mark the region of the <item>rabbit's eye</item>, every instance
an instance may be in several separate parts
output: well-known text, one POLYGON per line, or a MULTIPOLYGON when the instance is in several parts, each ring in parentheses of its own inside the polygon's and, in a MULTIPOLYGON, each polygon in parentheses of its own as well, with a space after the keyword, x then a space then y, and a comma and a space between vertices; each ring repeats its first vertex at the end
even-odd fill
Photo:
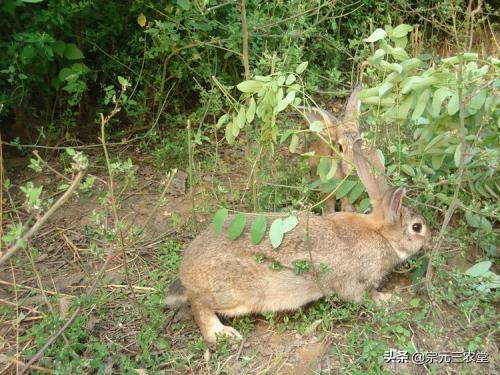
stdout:
POLYGON ((413 231, 418 232, 416 233, 420 233, 422 229, 422 224, 420 223, 414 223, 412 226, 413 231))
POLYGON ((338 145, 338 148, 341 153, 343 153, 343 148, 341 144, 340 143, 336 144, 338 145))

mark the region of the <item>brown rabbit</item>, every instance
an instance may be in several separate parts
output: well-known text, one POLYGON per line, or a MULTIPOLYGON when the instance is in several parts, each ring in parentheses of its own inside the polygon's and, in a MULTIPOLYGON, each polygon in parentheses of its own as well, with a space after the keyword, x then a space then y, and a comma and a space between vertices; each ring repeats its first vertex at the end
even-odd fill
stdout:
MULTIPOLYGON (((268 240, 264 239, 259 245, 252 245, 248 233, 244 233, 238 240, 230 241, 224 234, 216 234, 212 227, 199 234, 186 249, 180 267, 180 281, 174 282, 166 303, 171 306, 181 302, 190 302, 195 318, 207 343, 214 343, 218 335, 241 336, 234 328, 222 324, 216 314, 228 316, 296 309, 333 292, 346 301, 360 302, 367 291, 376 299, 381 296, 375 290, 384 278, 395 266, 420 250, 430 237, 430 231, 423 218, 401 205, 405 188, 389 189, 383 174, 384 168, 375 150, 361 150, 361 141, 357 140, 353 148, 354 160, 359 177, 366 187, 372 201, 373 211, 369 214, 341 212, 325 216, 302 214, 298 216, 299 223, 294 229, 286 234, 282 243, 278 249, 273 249, 268 240), (311 266, 309 272, 297 274, 293 271, 296 261, 307 261, 311 266), (269 269, 270 262, 278 262, 282 267, 278 270, 269 269), (267 261, 257 263, 256 256, 267 261), (304 236, 308 230, 309 240, 304 236)), ((286 216, 274 213, 273 217, 286 216)))
MULTIPOLYGON (((353 168, 354 162, 351 145, 360 137, 359 128, 359 124, 357 118, 361 103, 357 95, 362 88, 362 84, 357 84, 353 89, 347 103, 342 120, 340 120, 329 111, 317 108, 309 109, 299 107, 304 110, 303 114, 309 122, 320 121, 325 125, 321 133, 322 139, 318 137, 308 146, 308 151, 314 151, 316 156, 309 158, 309 163, 312 174, 315 176, 320 159, 324 156, 331 157, 340 160, 334 178, 341 179, 353 173, 353 168)), ((324 213, 330 213, 335 212, 335 206, 336 198, 334 194, 324 203, 324 213)), ((347 196, 341 198, 341 211, 354 211, 347 196)))

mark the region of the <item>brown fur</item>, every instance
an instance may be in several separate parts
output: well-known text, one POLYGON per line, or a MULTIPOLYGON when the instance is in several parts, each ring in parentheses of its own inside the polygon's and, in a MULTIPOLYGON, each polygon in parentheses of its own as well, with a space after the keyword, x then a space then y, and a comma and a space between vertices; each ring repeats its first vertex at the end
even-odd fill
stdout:
MULTIPOLYGON (((372 292, 395 266, 420 250, 430 237, 430 232, 422 217, 401 206, 404 189, 390 189, 366 159, 372 151, 362 150, 357 141, 353 150, 354 160, 359 175, 373 202, 373 213, 366 215, 349 212, 342 212, 322 217, 309 214, 300 214, 298 226, 286 234, 279 249, 273 249, 267 238, 258 245, 251 245, 248 230, 236 242, 227 239, 227 222, 222 234, 216 234, 211 226, 195 238, 185 251, 180 268, 180 280, 184 289, 180 288, 183 297, 191 302, 194 315, 206 341, 213 344, 219 334, 242 337, 237 331, 222 324, 215 313, 232 316, 272 311, 293 310, 307 303, 333 293, 348 301, 359 302, 367 292, 372 292), (294 261, 309 261, 314 266, 309 272, 297 274, 293 271, 294 261), (274 260, 283 267, 279 270, 272 270, 269 266, 274 260), (414 232, 413 224, 421 224, 421 231, 414 232), (257 255, 266 260, 262 263, 257 262, 257 255), (308 231, 310 240, 309 245, 305 239, 308 231), (328 268, 323 272, 318 272, 324 266, 328 268)), ((269 221, 281 214, 271 214, 269 221)), ((181 297, 172 295, 168 298, 181 297)))
MULTIPOLYGON (((353 90, 347 102, 343 118, 339 120, 331 112, 317 108, 309 110, 305 110, 303 114, 309 122, 320 121, 325 125, 321 135, 323 139, 319 138, 315 139, 308 147, 308 151, 314 151, 316 156, 309 158, 309 163, 312 174, 315 176, 320 159, 325 156, 334 158, 339 160, 338 167, 334 176, 335 179, 342 179, 353 173, 353 162, 354 162, 351 145, 360 137, 357 117, 359 110, 360 102, 357 98, 357 94, 362 89, 361 85, 357 85, 353 90)), ((324 207, 324 213, 330 213, 335 212, 335 205, 336 199, 335 195, 331 195, 325 202, 324 207)), ((353 211, 353 208, 349 201, 348 197, 341 198, 341 211, 353 211)))

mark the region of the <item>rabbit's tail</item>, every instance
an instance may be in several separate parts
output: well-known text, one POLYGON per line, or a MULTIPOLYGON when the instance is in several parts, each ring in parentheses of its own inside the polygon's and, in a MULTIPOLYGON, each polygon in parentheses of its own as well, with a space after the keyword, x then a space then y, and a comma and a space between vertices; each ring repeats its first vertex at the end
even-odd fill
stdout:
POLYGON ((169 286, 169 293, 166 298, 165 302, 168 307, 177 307, 184 304, 188 302, 188 298, 187 297, 185 288, 179 279, 177 279, 169 286))

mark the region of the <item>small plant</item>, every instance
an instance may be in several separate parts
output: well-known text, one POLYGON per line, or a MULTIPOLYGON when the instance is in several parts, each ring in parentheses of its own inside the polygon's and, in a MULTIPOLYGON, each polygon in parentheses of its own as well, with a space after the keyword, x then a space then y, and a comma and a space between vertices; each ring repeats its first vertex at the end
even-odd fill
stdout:
POLYGON ((456 182, 458 168, 462 162, 465 168, 464 178, 467 186, 467 194, 462 196, 460 207, 465 211, 467 221, 472 227, 488 231, 492 229, 489 217, 493 218, 498 207, 485 202, 490 199, 499 197, 498 184, 495 174, 499 164, 498 139, 495 135, 500 113, 497 80, 500 62, 492 57, 482 60, 477 53, 469 52, 441 59, 433 59, 429 56, 411 57, 406 51, 408 36, 413 30, 412 26, 403 24, 394 28, 390 26, 376 30, 365 41, 379 46, 367 61, 370 68, 368 73, 378 84, 363 90, 358 96, 371 110, 376 118, 397 125, 398 142, 387 145, 390 154, 388 174, 402 180, 411 179, 428 190, 436 189, 432 195, 426 195, 427 199, 443 204, 450 204, 450 189, 456 182), (412 133, 414 143, 403 143, 408 136, 412 133), (461 134, 461 121, 463 121, 465 133, 461 134), (463 119, 459 108, 463 103, 463 119))

